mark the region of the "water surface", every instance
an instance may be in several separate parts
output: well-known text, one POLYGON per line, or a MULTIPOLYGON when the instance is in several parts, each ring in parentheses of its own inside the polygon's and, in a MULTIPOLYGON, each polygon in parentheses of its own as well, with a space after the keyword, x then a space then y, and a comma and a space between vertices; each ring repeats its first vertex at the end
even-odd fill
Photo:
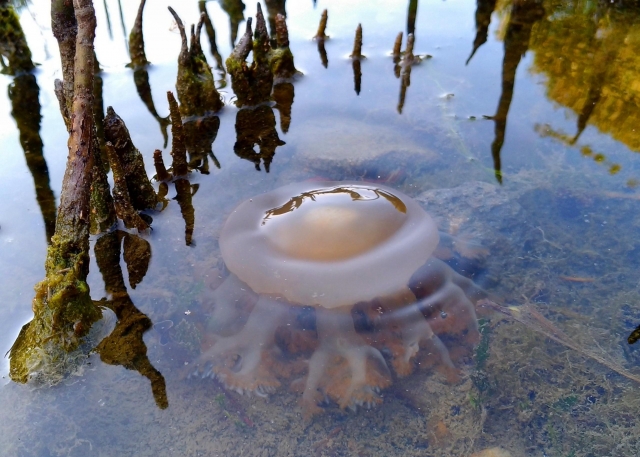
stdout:
MULTIPOLYGON (((640 322, 638 306, 639 169, 636 154, 640 150, 638 64, 640 11, 622 2, 498 1, 346 2, 321 0, 286 3, 292 51, 301 76, 295 81, 290 120, 284 119, 282 106, 272 107, 277 135, 285 144, 277 147, 267 173, 264 161, 244 160, 235 153, 237 111, 228 81, 215 70, 225 103, 213 149, 220 168, 209 158, 209 174, 194 172, 189 176, 195 219, 192 245, 185 244, 185 228, 175 187, 170 186, 166 210, 153 214, 153 230, 143 236, 153 252, 147 274, 133 289, 125 261, 120 261, 131 302, 156 325, 144 334, 148 359, 165 380, 169 408, 160 409, 146 378, 120 365, 103 363, 95 354, 80 372, 52 388, 34 388, 9 382, 7 358, 1 361, 0 444, 3 455, 31 456, 144 455, 217 456, 344 455, 467 455, 498 446, 517 456, 629 456, 640 452, 638 384, 619 372, 638 373, 639 351, 626 338, 640 322), (220 255, 216 239, 229 212, 241 201, 279 186, 307 179, 376 181, 405 192, 427 207, 443 232, 473 238, 488 248, 491 255, 474 272, 474 280, 506 305, 517 307, 522 322, 496 314, 481 320, 482 341, 465 363, 463 381, 451 384, 430 370, 419 370, 386 389, 382 406, 345 413, 333 405, 310 423, 302 420, 298 394, 283 388, 267 399, 228 392, 217 382, 184 379, 184 367, 200 350, 187 336, 199 321, 220 255), (411 69, 409 86, 395 75, 391 51, 397 32, 415 32, 415 53, 425 58, 411 69), (360 81, 357 88, 350 55, 358 22, 365 31, 360 81), (313 37, 323 8, 329 10, 325 64, 313 37), (562 331, 573 347, 548 338, 562 331), (539 313, 555 328, 540 326, 539 313), (409 11, 416 5, 415 23, 409 11)), ((35 0, 19 12, 35 60, 41 119, 39 132, 49 177, 26 156, 19 139, 17 108, 3 90, 0 107, 0 349, 7 353, 23 324, 30 319, 34 284, 43 278, 51 204, 42 195, 59 196, 66 158, 66 134, 53 91, 53 79, 60 76, 57 46, 50 31, 47 1, 35 0)), ((103 68, 105 107, 110 104, 125 121, 152 174, 152 150, 162 149, 168 161, 161 125, 138 95, 124 42, 137 11, 134 2, 96 2, 98 21, 96 51, 103 68)), ((152 98, 159 117, 168 115, 165 91, 174 89, 180 40, 164 1, 147 4, 144 26, 152 98)), ((223 59, 231 52, 232 22, 218 2, 207 2, 223 59)), ((94 255, 89 280, 94 300, 107 295, 94 255)), ((187 25, 198 20, 197 2, 172 4, 187 25)), ((14 77, 0 75, 2 88, 17 84, 14 77)), ((246 4, 244 18, 255 15, 255 4, 246 4)), ((203 36, 206 57, 214 62, 203 36)))

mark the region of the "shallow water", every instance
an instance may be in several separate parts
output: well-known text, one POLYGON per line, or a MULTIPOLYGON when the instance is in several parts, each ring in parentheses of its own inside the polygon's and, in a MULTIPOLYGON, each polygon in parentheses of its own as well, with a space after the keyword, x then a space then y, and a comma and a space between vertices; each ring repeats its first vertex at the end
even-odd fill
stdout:
MULTIPOLYGON (((516 456, 625 456, 639 454, 638 384, 623 373, 640 375, 638 347, 627 344, 627 337, 640 322, 638 306, 639 167, 640 131, 635 131, 640 110, 637 84, 640 12, 622 3, 500 1, 496 2, 422 1, 417 6, 414 52, 426 58, 412 69, 401 109, 402 79, 395 76, 391 51, 396 34, 408 29, 408 4, 388 0, 362 2, 308 1, 286 4, 292 52, 302 76, 295 80, 290 125, 283 129, 282 110, 273 109, 278 137, 287 144, 278 147, 268 170, 234 154, 237 113, 229 83, 220 90, 226 102, 213 148, 220 169, 210 160, 210 174, 194 172, 189 176, 195 214, 192 245, 185 244, 185 227, 173 184, 165 211, 153 214, 153 231, 141 236, 151 245, 151 263, 141 283, 127 289, 133 305, 155 325, 143 335, 149 361, 165 380, 168 408, 161 410, 162 397, 139 372, 92 357, 82 370, 52 388, 35 388, 9 382, 7 358, 1 361, 0 446, 3 455, 35 456, 126 455, 236 456, 303 455, 468 455, 497 446, 516 456), (267 399, 228 392, 217 381, 185 379, 185 363, 191 363, 201 349, 194 330, 203 318, 220 259, 217 237, 228 214, 240 201, 294 181, 325 179, 378 181, 416 198, 436 220, 441 231, 479 241, 491 251, 484 264, 468 267, 475 281, 511 310, 511 314, 491 313, 480 318, 481 341, 463 363, 463 380, 452 384, 431 369, 418 370, 385 389, 381 406, 349 412, 330 405, 311 421, 303 421, 298 394, 283 387, 267 399), (362 23, 364 40, 360 90, 357 94, 350 55, 357 23, 362 23), (329 11, 326 69, 313 37, 323 8, 329 11), (476 35, 476 19, 487 25, 486 40, 467 63, 476 35)), ((43 278, 46 249, 46 222, 33 183, 47 195, 47 175, 27 166, 9 97, 1 96, 0 117, 0 350, 7 353, 23 324, 30 320, 34 284, 43 278)), ((96 51, 103 68, 104 100, 124 119, 152 174, 152 151, 158 147, 168 157, 160 126, 137 94, 124 43, 138 6, 132 2, 122 6, 123 29, 117 2, 96 3, 98 18, 96 51)), ((38 0, 21 10, 21 21, 34 57, 42 118, 40 130, 51 192, 59 198, 66 157, 66 134, 53 91, 53 79, 60 76, 57 46, 49 28, 48 3, 38 0)), ((174 88, 180 40, 163 2, 149 2, 144 21, 151 91, 160 117, 168 114, 165 92, 174 88)), ((229 18, 217 2, 207 2, 222 56, 231 51, 229 18)), ((89 282, 94 300, 107 295, 93 255, 89 282)), ((198 20, 197 4, 173 5, 187 25, 198 20)), ((126 283, 135 282, 124 261, 120 260, 126 283)), ((7 88, 15 79, 0 74, 0 85, 7 88)), ((255 5, 246 5, 245 17, 255 15, 255 5)))

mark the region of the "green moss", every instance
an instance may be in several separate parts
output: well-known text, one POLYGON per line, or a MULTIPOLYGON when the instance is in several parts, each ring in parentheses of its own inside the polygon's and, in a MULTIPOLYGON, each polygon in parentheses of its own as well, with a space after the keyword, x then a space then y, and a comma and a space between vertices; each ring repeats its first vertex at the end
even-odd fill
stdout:
POLYGON ((88 286, 84 279, 86 276, 84 263, 88 261, 88 255, 85 250, 68 256, 64 255, 66 243, 60 241, 62 237, 57 233, 52 239, 52 244, 48 250, 46 265, 47 277, 35 286, 35 296, 32 306, 35 316, 30 323, 24 326, 10 351, 10 376, 13 381, 24 383, 35 377, 42 383, 55 384, 64 378, 76 365, 78 360, 85 356, 92 347, 87 348, 85 343, 91 343, 85 338, 89 335, 92 325, 102 317, 102 310, 95 306, 91 299, 88 286))

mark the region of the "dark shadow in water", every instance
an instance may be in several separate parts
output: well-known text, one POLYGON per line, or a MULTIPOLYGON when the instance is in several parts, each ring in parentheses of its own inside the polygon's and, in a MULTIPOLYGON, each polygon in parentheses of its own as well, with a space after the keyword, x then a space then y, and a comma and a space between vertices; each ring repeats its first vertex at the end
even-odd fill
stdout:
POLYGON ((286 134, 288 131, 290 126, 291 120, 292 105, 294 101, 294 97, 295 93, 293 84, 289 82, 285 82, 274 85, 272 95, 273 99, 275 102, 275 108, 280 112, 280 124, 282 132, 286 134))
POLYGON ((418 5, 418 0, 409 0, 408 8, 407 23, 407 35, 411 34, 415 34, 415 24, 417 15, 418 5))
POLYGON ((113 40, 113 32, 110 17, 109 10, 107 4, 107 0, 103 0, 103 6, 104 6, 107 28, 110 40, 113 40))
POLYGON ((174 181, 174 185, 176 190, 176 196, 174 198, 179 204, 183 218, 185 222, 185 242, 187 246, 196 245, 193 241, 193 234, 195 223, 195 210, 192 201, 193 197, 199 188, 199 184, 190 184, 190 181, 186 178, 180 178, 174 181))
POLYGON ((639 326, 635 328, 629 336, 628 339, 628 343, 631 344, 635 344, 639 339, 640 341, 640 324, 639 326))
POLYGON ((229 15, 230 23, 230 31, 231 47, 234 47, 236 42, 239 26, 240 22, 244 21, 244 16, 243 12, 245 8, 245 6, 242 0, 220 0, 220 5, 223 10, 229 15))
POLYGON ((522 58, 529 48, 532 29, 535 23, 544 17, 545 11, 540 1, 515 0, 513 4, 510 19, 505 33, 504 46, 505 51, 502 70, 502 90, 496 114, 492 118, 495 123, 495 137, 491 147, 494 164, 495 176, 498 182, 502 183, 501 159, 500 155, 506 132, 507 118, 513 95, 517 68, 522 58))
POLYGON ((270 165, 273 159, 277 147, 287 143, 280 140, 276 129, 276 123, 275 116, 271 107, 265 105, 261 105, 252 109, 242 109, 238 111, 235 126, 237 136, 237 140, 234 146, 234 151, 238 157, 250 161, 255 164, 255 170, 260 171, 260 163, 262 162, 267 173, 270 171, 270 165), (254 147, 258 148, 257 152, 254 147))
POLYGON ((97 241, 94 249, 96 260, 104 281, 106 292, 110 295, 110 299, 105 298, 95 303, 109 308, 114 311, 118 320, 114 329, 109 336, 102 340, 96 349, 102 361, 111 365, 120 365, 130 370, 134 370, 150 380, 153 396, 158 407, 164 409, 168 407, 168 401, 164 377, 150 362, 147 355, 147 348, 143 340, 143 335, 152 325, 151 320, 135 306, 128 294, 120 265, 121 243, 124 238, 124 257, 129 275, 129 280, 132 287, 141 281, 147 271, 152 249, 147 241, 134 235, 121 231, 114 231, 103 236, 97 241))
POLYGON ((468 64, 478 49, 487 41, 489 28, 492 14, 495 9, 496 0, 477 0, 477 6, 475 16, 476 30, 476 34, 473 45, 472 51, 466 62, 468 64))
POLYGON ((168 141, 168 127, 171 123, 169 116, 163 117, 159 115, 155 107, 151 91, 148 72, 146 68, 137 68, 134 72, 134 81, 138 95, 159 125, 163 139, 164 148, 166 148, 168 141))
POLYGON ((121 0, 118 0, 118 5, 119 15, 121 23, 123 34, 123 35, 125 46, 126 51, 127 49, 127 53, 129 53, 129 46, 127 34, 128 29, 127 29, 125 21, 122 7, 121 0))
POLYGON ((24 33, 20 24, 19 17, 12 4, 6 0, 0 2, 0 73, 15 75, 32 71, 35 67, 31 59, 32 55, 27 43, 24 33))
POLYGON ((321 62, 324 68, 328 68, 328 62, 329 64, 327 53, 325 47, 325 40, 323 39, 317 39, 317 46, 318 50, 321 60, 321 62))
POLYGON ((265 0, 267 11, 268 16, 269 30, 272 48, 277 46, 276 39, 276 18, 277 14, 281 14, 285 19, 287 16, 285 6, 287 0, 265 0))
POLYGON ((203 174, 209 174, 209 159, 210 157, 216 167, 220 169, 220 164, 213 152, 212 145, 216 138, 220 125, 220 120, 218 116, 209 115, 195 120, 192 120, 183 124, 186 147, 189 154, 189 168, 198 170, 203 174))
POLYGON ((46 238, 48 244, 55 230, 56 210, 55 198, 51 188, 48 169, 43 153, 43 143, 40 136, 41 106, 39 100, 39 89, 35 76, 31 74, 22 74, 14 79, 8 89, 8 94, 12 104, 12 115, 16 121, 20 136, 20 143, 23 149, 28 168, 34 180, 37 201, 40 207, 45 227, 46 238))
POLYGON ((223 73, 226 71, 223 64, 222 58, 218 50, 216 40, 216 33, 206 8, 206 4, 205 0, 199 0, 198 4, 200 13, 204 15, 204 27, 208 37, 210 46, 210 51, 216 62, 217 68, 219 70, 223 73))
POLYGON ((410 85, 410 81, 412 66, 408 65, 400 71, 399 77, 401 81, 401 85, 398 105, 397 108, 398 113, 401 114, 404 106, 406 95, 407 89, 410 85))
POLYGON ((361 67, 361 62, 359 58, 353 58, 352 61, 352 66, 354 78, 354 90, 359 97, 361 90, 362 74, 361 67))
POLYGON ((396 43, 394 46, 394 75, 401 80, 401 85, 399 99, 397 107, 398 114, 401 114, 405 103, 407 89, 410 85, 411 81, 410 81, 412 66, 423 59, 419 56, 414 56, 413 50, 415 39, 413 34, 408 34, 407 38, 406 47, 403 52, 399 52, 401 45, 402 37, 400 33, 396 39, 396 43))

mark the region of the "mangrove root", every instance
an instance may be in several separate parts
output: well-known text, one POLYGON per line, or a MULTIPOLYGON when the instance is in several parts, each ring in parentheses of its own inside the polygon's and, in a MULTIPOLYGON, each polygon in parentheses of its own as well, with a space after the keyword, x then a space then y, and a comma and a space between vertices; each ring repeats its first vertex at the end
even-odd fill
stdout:
POLYGON ((129 132, 124 122, 115 112, 112 107, 108 107, 105 122, 105 137, 108 142, 111 142, 122 166, 127 189, 134 209, 141 211, 148 209, 154 209, 157 202, 157 197, 147 175, 142 155, 132 142, 129 132))
POLYGON ((68 142, 69 154, 63 182, 55 232, 48 250, 45 265, 46 278, 35 286, 36 293, 32 305, 34 319, 24 326, 10 351, 10 377, 15 381, 23 383, 32 380, 55 385, 78 366, 97 342, 92 340, 90 329, 102 316, 102 310, 92 302, 86 280, 89 267, 89 219, 93 161, 92 148, 94 125, 92 110, 93 104, 94 57, 93 44, 96 23, 95 14, 91 0, 74 0, 74 8, 78 25, 76 48, 76 66, 74 70, 74 94, 72 114, 72 127, 68 142))
POLYGON ((201 47, 200 40, 201 31, 206 15, 201 15, 197 28, 191 27, 191 39, 190 46, 188 46, 186 33, 183 23, 175 11, 170 6, 169 9, 177 24, 181 35, 182 43, 178 61, 178 73, 176 85, 177 92, 180 103, 180 111, 183 117, 200 116, 218 111, 223 107, 223 103, 214 83, 213 75, 201 47))

